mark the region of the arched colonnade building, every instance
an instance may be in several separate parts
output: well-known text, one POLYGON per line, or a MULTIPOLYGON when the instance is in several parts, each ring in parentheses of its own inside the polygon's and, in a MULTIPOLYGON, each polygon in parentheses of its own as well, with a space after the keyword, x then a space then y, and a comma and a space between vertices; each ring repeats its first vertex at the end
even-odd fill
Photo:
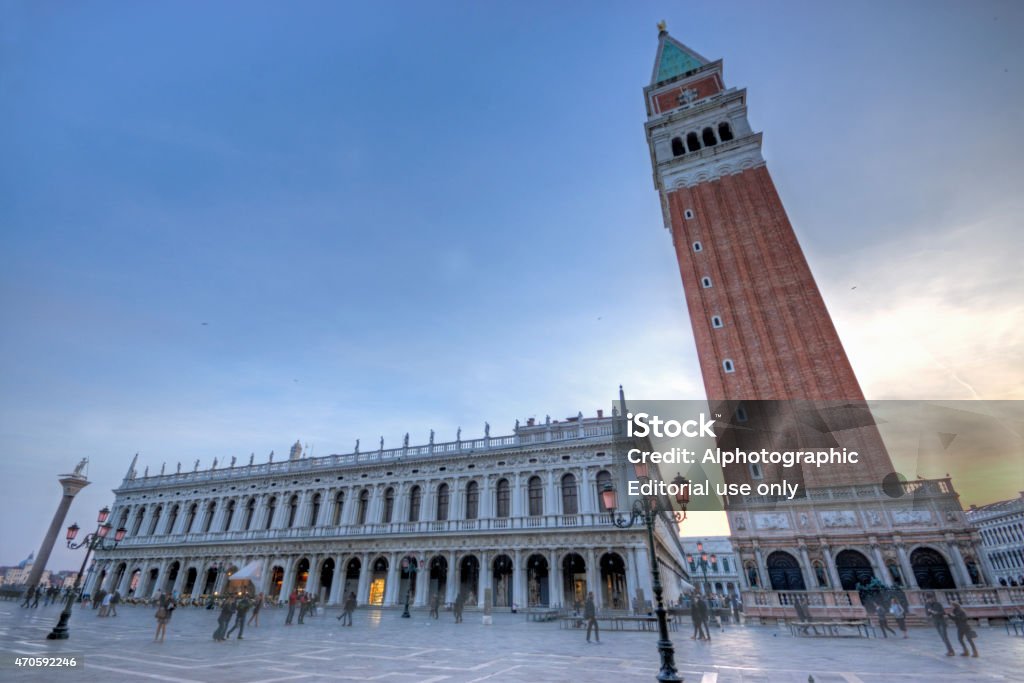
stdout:
MULTIPOLYGON (((635 599, 651 600, 650 557, 642 524, 626 530, 615 527, 598 494, 607 483, 613 485, 624 508, 630 501, 626 493, 631 470, 624 453, 638 441, 625 436, 622 417, 599 413, 596 417, 517 424, 514 434, 470 440, 412 446, 363 452, 308 458, 297 443, 287 461, 207 469, 139 477, 134 462, 116 494, 110 519, 128 528, 127 538, 113 551, 100 552, 85 590, 118 589, 124 595, 150 597, 160 591, 193 596, 224 592, 231 574, 255 560, 262 571, 254 589, 282 600, 295 588, 314 592, 327 604, 338 604, 348 592, 355 592, 360 605, 393 606, 403 604, 408 596, 414 606, 427 605, 436 593, 448 604, 461 595, 469 604, 482 607, 488 594, 494 608, 543 606, 570 607, 593 591, 600 609, 631 609, 635 599)), ((674 600, 689 585, 674 521, 660 519, 655 538, 666 600, 674 600)))

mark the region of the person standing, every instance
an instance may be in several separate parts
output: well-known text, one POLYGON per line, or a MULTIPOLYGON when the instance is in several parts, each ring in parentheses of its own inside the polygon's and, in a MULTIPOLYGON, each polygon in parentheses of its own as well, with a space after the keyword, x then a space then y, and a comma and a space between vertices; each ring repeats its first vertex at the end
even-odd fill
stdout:
POLYGON ((595 606, 593 592, 589 592, 585 603, 583 616, 587 626, 586 638, 588 643, 590 642, 591 629, 593 629, 595 637, 595 641, 599 644, 599 626, 596 617, 596 608, 595 606))
POLYGON ((959 602, 951 602, 952 608, 950 616, 957 628, 957 635, 958 641, 963 650, 960 656, 970 656, 964 641, 967 640, 973 653, 971 656, 978 658, 979 654, 974 641, 977 636, 976 632, 972 629, 968 621, 968 616, 962 608, 959 602))
POLYGON ((111 602, 114 594, 109 592, 104 595, 101 606, 98 613, 98 617, 107 617, 109 613, 110 609, 111 602))
POLYGON ((258 594, 253 607, 253 611, 248 623, 258 628, 258 617, 265 598, 264 594, 262 592, 258 594))
POLYGON ((342 613, 338 618, 342 626, 352 626, 352 615, 356 607, 356 600, 354 592, 350 592, 344 601, 342 613))
POLYGON ((163 642, 165 637, 168 622, 169 622, 175 608, 175 603, 173 599, 161 593, 157 605, 157 609, 155 615, 157 622, 157 627, 153 642, 163 642))
POLYGON ((220 613, 218 617, 218 626, 213 635, 214 641, 224 641, 226 632, 231 619, 235 612, 235 602, 233 596, 225 599, 221 607, 220 613))
POLYGON ((246 623, 246 619, 249 610, 252 604, 247 595, 243 594, 236 604, 236 619, 234 625, 225 633, 225 638, 229 638, 233 632, 237 629, 238 633, 237 639, 243 639, 243 634, 246 623))
POLYGON ((308 593, 304 591, 302 591, 299 596, 299 609, 298 624, 304 624, 304 619, 309 610, 310 604, 310 597, 308 593))
POLYGON ((897 598, 893 597, 890 604, 889 613, 896 621, 898 628, 902 631, 904 639, 908 638, 906 622, 906 613, 903 607, 897 598))
POLYGON ((440 592, 435 592, 431 598, 429 616, 435 619, 439 619, 440 596, 440 592))
POLYGON ((876 610, 876 615, 878 619, 878 624, 884 638, 887 638, 887 631, 892 633, 895 638, 896 632, 889 626, 887 620, 889 612, 882 603, 878 603, 876 610))
POLYGON ((455 623, 462 623, 462 617, 465 600, 465 595, 461 593, 456 597, 456 601, 453 605, 453 614, 455 623))
POLYGON ((99 589, 93 599, 92 608, 97 610, 101 605, 107 594, 107 590, 99 589))
POLYGON ((298 601, 298 593, 294 590, 289 594, 288 601, 288 611, 285 623, 285 625, 292 625, 293 619, 298 601))
POLYGON ((107 616, 116 617, 117 615, 117 605, 121 602, 121 598, 120 594, 118 590, 114 590, 112 594, 111 599, 109 605, 110 609, 109 610, 107 616))
POLYGON ((691 601, 690 611, 691 613, 691 621, 693 625, 693 633, 690 639, 699 640, 703 640, 702 624, 703 624, 702 610, 703 604, 700 596, 694 595, 691 601))
POLYGON ((925 606, 926 614, 931 620, 947 649, 946 656, 956 656, 948 637, 948 625, 944 609, 937 600, 934 593, 928 596, 928 601, 925 606))

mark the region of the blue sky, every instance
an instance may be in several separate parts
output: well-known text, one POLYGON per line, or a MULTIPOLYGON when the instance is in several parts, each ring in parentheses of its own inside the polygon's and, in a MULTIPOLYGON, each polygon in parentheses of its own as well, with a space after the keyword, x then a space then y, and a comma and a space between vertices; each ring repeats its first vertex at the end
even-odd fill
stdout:
POLYGON ((484 421, 506 434, 516 418, 574 415, 608 407, 619 383, 638 399, 701 398, 703 391, 668 235, 663 230, 644 137, 642 88, 650 78, 658 20, 665 18, 673 35, 709 58, 724 58, 727 85, 748 88, 751 124, 765 133, 765 157, 868 396, 873 398, 1024 399, 1024 286, 1020 276, 1024 86, 1023 7, 1015 2, 787 3, 75 3, 1 2, 0 7, 0 252, 0 449, 4 462, 0 564, 14 563, 36 548, 58 498, 55 474, 90 456, 92 481, 68 516, 81 522, 107 502, 136 451, 142 467, 284 453, 299 438, 317 455, 349 451, 355 442, 397 444, 407 430, 415 441, 481 433, 484 421))

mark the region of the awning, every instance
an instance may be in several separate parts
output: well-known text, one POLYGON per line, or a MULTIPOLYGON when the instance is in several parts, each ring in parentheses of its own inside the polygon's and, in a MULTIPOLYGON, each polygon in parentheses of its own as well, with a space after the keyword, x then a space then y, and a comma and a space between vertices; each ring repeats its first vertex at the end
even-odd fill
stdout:
POLYGON ((230 581, 245 581, 258 582, 262 577, 263 562, 259 561, 253 561, 246 565, 230 577, 230 581))

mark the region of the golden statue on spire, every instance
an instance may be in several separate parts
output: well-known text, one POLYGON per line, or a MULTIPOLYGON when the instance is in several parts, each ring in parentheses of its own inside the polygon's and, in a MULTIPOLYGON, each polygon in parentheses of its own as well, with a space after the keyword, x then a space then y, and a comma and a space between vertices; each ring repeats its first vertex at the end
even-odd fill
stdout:
POLYGON ((657 26, 659 30, 659 34, 662 33, 667 33, 667 26, 666 21, 662 20, 658 22, 657 26))

